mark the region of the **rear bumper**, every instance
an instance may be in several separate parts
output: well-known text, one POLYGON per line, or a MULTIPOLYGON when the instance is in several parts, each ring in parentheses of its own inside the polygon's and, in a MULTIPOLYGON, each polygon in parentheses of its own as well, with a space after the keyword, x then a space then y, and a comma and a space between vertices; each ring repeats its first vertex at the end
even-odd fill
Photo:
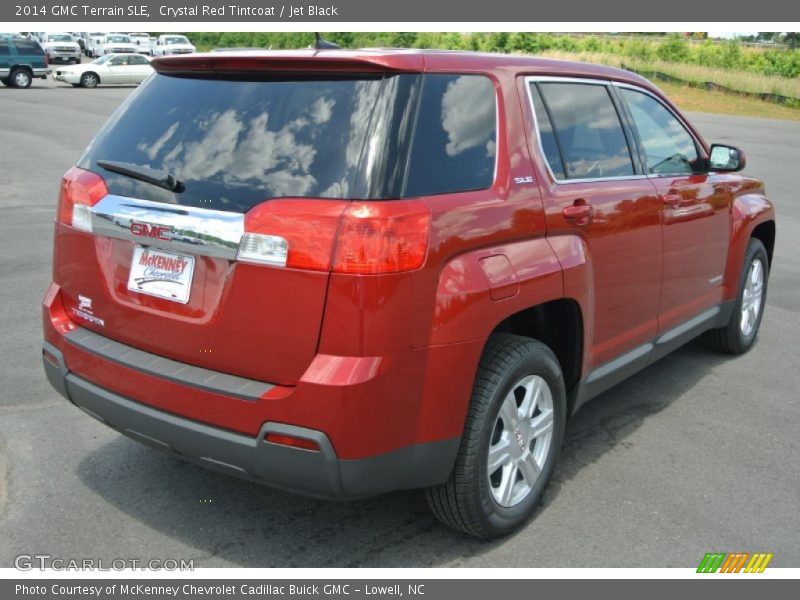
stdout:
POLYGON ((165 452, 202 466, 288 491, 327 499, 345 499, 371 496, 395 490, 425 487, 443 482, 449 476, 459 444, 458 438, 411 445, 388 453, 357 459, 342 459, 338 457, 327 435, 318 430, 275 422, 265 422, 255 437, 212 426, 163 411, 119 395, 69 371, 61 351, 45 341, 43 364, 48 380, 61 395, 96 419, 125 435, 165 452), (269 432, 313 440, 321 450, 315 451, 267 442, 264 438, 269 432))

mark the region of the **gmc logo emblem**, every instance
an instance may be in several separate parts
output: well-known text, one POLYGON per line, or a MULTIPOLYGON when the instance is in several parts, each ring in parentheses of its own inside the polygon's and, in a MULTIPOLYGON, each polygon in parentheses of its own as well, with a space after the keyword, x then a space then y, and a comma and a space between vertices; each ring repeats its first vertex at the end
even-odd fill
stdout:
POLYGON ((137 222, 132 222, 130 225, 130 230, 132 235, 136 236, 153 238, 165 241, 170 239, 168 234, 172 232, 172 228, 168 226, 154 225, 137 222))

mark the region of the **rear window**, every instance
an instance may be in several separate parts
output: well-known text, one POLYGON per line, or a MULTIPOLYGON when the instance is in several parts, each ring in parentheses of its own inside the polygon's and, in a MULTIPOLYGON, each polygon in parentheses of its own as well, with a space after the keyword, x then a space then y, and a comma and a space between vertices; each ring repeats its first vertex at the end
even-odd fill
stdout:
POLYGON ((103 176, 111 194, 212 209, 243 213, 264 200, 280 197, 387 199, 479 189, 492 185, 496 150, 496 108, 494 84, 484 76, 399 74, 395 75, 289 76, 285 79, 200 78, 155 74, 124 102, 89 146, 78 164, 103 176), (179 194, 99 168, 100 160, 123 162, 168 171, 185 185, 179 194))

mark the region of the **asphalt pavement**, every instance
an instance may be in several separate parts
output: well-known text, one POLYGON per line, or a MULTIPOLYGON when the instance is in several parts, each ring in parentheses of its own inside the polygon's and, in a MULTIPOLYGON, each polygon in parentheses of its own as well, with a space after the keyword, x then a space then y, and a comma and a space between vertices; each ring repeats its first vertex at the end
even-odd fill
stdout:
POLYGON ((502 567, 695 567, 707 551, 773 552, 772 566, 800 567, 800 362, 797 355, 800 336, 800 187, 795 179, 800 167, 800 122, 690 114, 707 140, 740 145, 748 155, 747 173, 763 178, 778 213, 778 238, 766 309, 758 344, 749 354, 733 359, 690 344, 588 404, 569 424, 562 458, 535 519, 514 536, 486 544, 441 527, 430 513, 420 492, 404 492, 352 503, 334 503, 305 499, 218 474, 170 458, 111 431, 66 402, 46 383, 41 366, 41 299, 50 280, 52 226, 60 178, 132 88, 79 89, 37 80, 30 90, 0 89, 0 510, 0 566, 11 566, 16 555, 40 553, 64 558, 193 559, 196 567, 439 566, 502 567))

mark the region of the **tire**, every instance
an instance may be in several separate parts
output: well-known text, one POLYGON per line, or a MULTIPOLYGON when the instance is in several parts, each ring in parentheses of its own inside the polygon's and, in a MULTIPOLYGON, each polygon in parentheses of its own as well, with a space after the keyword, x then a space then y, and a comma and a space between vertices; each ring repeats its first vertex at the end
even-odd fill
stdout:
POLYGON ((708 331, 704 336, 704 341, 714 349, 727 354, 741 354, 748 351, 754 345, 762 319, 766 300, 769 271, 768 255, 762 241, 751 237, 745 254, 738 292, 731 318, 726 326, 708 331))
POLYGON ((11 85, 11 83, 9 79, 0 79, 0 83, 1 83, 5 86, 10 87, 11 85))
POLYGON ((552 474, 563 441, 566 418, 566 390, 559 363, 552 351, 545 345, 533 339, 507 334, 495 334, 489 339, 480 362, 459 451, 453 471, 446 483, 426 489, 427 502, 437 518, 450 527, 484 539, 498 538, 517 529, 532 515, 552 474), (490 453, 497 466, 493 470, 489 465, 490 453), (532 397, 538 400, 532 403, 528 400, 532 397))
POLYGON ((81 77, 80 81, 80 85, 85 88, 95 88, 100 82, 98 75, 92 72, 85 72, 81 77))
POLYGON ((32 83, 32 74, 28 71, 24 69, 16 69, 11 72, 9 79, 12 87, 22 89, 29 88, 32 83))

